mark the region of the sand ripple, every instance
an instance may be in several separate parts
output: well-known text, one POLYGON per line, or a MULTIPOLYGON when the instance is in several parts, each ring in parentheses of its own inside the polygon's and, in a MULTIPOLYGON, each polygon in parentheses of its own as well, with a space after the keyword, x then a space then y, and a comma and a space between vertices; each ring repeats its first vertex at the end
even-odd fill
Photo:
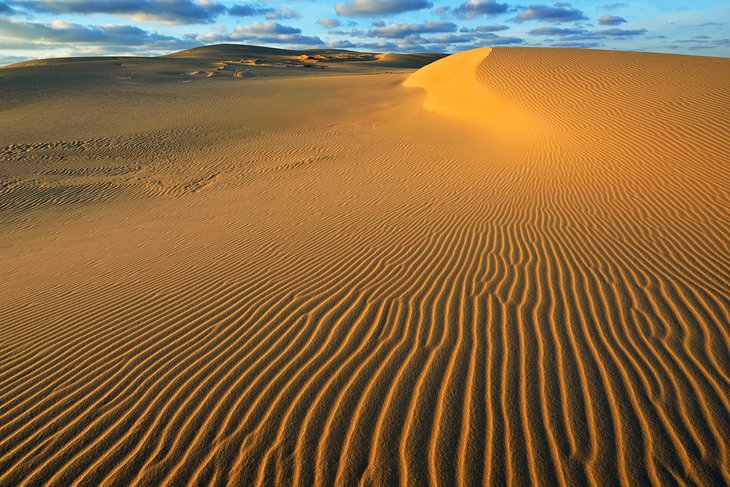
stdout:
MULTIPOLYGON (((385 108, 387 117, 359 113, 301 133, 274 133, 212 151, 210 161, 185 145, 187 161, 225 172, 234 185, 202 193, 174 192, 144 212, 114 208, 110 218, 74 227, 80 238, 58 232, 38 248, 7 238, 0 249, 8 258, 0 309, 0 484, 7 485, 519 485, 724 485, 730 482, 730 110, 729 60, 631 53, 538 49, 494 49, 469 52, 428 65, 406 83, 427 90, 429 114, 421 110, 422 93, 399 86, 389 77, 329 82, 327 94, 352 85, 415 101, 385 108), (268 161, 255 180, 234 162, 253 151, 268 161), (100 230, 102 223, 125 231, 100 230)), ((108 189, 127 174, 119 168, 125 153, 143 160, 152 136, 4 147, 0 154, 7 161, 54 159, 61 151, 98 154, 99 165, 58 173, 65 177, 108 178, 108 189)), ((0 208, 29 207, 42 196, 0 187, 0 208)), ((285 99, 297 90, 315 90, 317 79, 271 86, 285 99)), ((176 167, 173 143, 160 149, 171 157, 164 167, 176 167)), ((177 135, 164 131, 164 145, 177 135)))

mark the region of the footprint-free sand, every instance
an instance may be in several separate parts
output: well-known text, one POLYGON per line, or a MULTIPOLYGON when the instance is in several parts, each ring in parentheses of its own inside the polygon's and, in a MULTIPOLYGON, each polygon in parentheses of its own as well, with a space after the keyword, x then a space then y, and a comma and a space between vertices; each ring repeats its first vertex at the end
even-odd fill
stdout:
POLYGON ((379 55, 338 51, 284 51, 224 44, 157 58, 107 58, 34 61, 0 70, 0 485, 204 485, 391 486, 566 485, 728 485, 730 474, 730 59, 569 49, 494 48, 450 55, 379 55))

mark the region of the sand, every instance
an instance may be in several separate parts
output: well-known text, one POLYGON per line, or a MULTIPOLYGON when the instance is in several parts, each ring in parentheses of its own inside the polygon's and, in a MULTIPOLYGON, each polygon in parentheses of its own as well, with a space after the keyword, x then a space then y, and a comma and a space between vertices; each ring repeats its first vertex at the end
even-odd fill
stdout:
POLYGON ((229 45, 213 46, 159 58, 68 59, 33 62, 0 69, 0 485, 6 485, 599 485, 728 485, 730 478, 730 59, 567 49, 479 49, 444 58, 327 51, 282 51, 229 45))

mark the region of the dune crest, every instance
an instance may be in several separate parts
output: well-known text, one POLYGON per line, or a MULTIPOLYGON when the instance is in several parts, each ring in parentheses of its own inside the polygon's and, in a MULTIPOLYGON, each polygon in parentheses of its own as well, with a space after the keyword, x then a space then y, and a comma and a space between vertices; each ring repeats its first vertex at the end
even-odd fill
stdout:
POLYGON ((423 88, 428 92, 423 106, 430 111, 475 122, 505 132, 523 132, 532 128, 532 120, 526 112, 514 104, 507 101, 492 91, 479 80, 478 75, 483 65, 492 52, 492 48, 479 48, 452 55, 434 62, 420 69, 409 77, 404 83, 405 87, 423 88))

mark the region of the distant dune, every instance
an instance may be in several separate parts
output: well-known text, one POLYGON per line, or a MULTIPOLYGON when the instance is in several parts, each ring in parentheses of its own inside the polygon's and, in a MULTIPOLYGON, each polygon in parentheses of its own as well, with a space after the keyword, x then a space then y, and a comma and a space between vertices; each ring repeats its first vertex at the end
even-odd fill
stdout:
POLYGON ((290 51, 222 44, 161 57, 43 60, 0 69, 0 241, 0 485, 638 485, 730 485, 730 70, 729 59, 605 51, 511 48, 478 49, 445 57, 328 50, 290 51))

